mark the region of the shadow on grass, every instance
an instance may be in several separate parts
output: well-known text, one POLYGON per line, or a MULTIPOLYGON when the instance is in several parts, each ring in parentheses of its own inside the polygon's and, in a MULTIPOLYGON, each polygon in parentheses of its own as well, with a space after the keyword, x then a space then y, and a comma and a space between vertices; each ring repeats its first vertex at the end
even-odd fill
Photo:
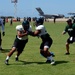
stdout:
POLYGON ((19 62, 15 64, 15 63, 12 64, 10 63, 6 65, 24 65, 35 64, 48 64, 45 62, 29 62, 20 60, 15 62, 19 62), (18 63, 21 62, 23 63, 18 63))
POLYGON ((70 61, 56 61, 56 64, 55 65, 67 63, 70 61))
POLYGON ((12 49, 5 49, 1 50, 2 53, 6 53, 10 51, 12 49))
POLYGON ((33 63, 40 64, 46 64, 46 62, 30 62, 19 60, 20 63, 21 61, 24 65, 29 64, 35 64, 33 63))
MULTIPOLYGON (((14 64, 16 63, 12 64, 7 64, 10 65, 23 65, 36 64, 40 64, 38 65, 45 64, 49 64, 51 63, 41 62, 29 62, 20 60, 16 62, 21 62, 23 63, 18 63, 14 64)), ((56 61, 54 65, 55 66, 61 64, 68 63, 70 61, 56 61)))
MULTIPOLYGON (((20 60, 18 61, 23 63, 23 65, 30 64, 41 64, 39 65, 44 64, 49 64, 51 63, 41 62, 29 62, 20 60)), ((70 61, 55 61, 55 64, 53 65, 65 64, 63 63, 68 63, 70 61)))

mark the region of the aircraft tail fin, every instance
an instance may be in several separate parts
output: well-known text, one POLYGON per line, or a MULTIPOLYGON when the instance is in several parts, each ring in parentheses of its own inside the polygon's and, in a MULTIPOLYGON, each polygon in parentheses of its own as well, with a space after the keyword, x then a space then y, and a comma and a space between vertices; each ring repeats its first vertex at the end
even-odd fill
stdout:
POLYGON ((39 13, 41 16, 45 14, 44 13, 41 8, 36 8, 36 9, 39 13))

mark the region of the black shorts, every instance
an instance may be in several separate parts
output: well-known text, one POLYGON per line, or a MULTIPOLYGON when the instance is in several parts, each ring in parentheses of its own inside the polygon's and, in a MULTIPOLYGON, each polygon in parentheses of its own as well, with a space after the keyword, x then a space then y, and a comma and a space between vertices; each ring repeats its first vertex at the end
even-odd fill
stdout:
POLYGON ((74 42, 75 42, 75 37, 69 37, 67 40, 68 43, 71 44, 74 42))
POLYGON ((47 40, 42 42, 40 46, 40 50, 43 50, 44 48, 44 46, 48 46, 48 48, 50 48, 52 44, 53 40, 51 38, 47 40))
POLYGON ((28 41, 28 39, 24 40, 19 40, 17 37, 14 42, 12 47, 14 47, 18 50, 16 51, 20 51, 21 50, 22 52, 25 46, 28 41))

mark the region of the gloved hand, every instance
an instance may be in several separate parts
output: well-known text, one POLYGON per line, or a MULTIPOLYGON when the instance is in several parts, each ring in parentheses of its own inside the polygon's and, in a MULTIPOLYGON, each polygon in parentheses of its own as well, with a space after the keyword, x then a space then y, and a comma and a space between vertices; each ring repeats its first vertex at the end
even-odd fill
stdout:
POLYGON ((2 32, 2 35, 5 36, 5 32, 2 32))
POLYGON ((27 31, 27 34, 33 36, 34 36, 34 32, 30 31, 27 31))

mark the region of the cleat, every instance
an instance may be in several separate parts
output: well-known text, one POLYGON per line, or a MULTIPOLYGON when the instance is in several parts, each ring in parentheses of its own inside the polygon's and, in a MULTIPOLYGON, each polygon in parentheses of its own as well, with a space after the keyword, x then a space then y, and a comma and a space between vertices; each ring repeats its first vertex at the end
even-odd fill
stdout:
POLYGON ((51 62, 51 65, 55 65, 55 61, 53 59, 51 62))
POLYGON ((70 53, 65 53, 65 55, 70 55, 70 53))
POLYGON ((52 51, 51 53, 52 57, 55 57, 54 53, 52 51))
POLYGON ((3 50, 1 46, 0 49, 1 50, 3 50))
POLYGON ((8 62, 8 60, 5 60, 5 64, 8 65, 9 65, 8 62))
POLYGON ((47 60, 46 63, 51 63, 51 60, 47 60))
POLYGON ((15 59, 15 61, 18 61, 19 60, 17 56, 15 59))
POLYGON ((52 54, 51 53, 52 57, 56 57, 54 56, 56 55, 52 54))

